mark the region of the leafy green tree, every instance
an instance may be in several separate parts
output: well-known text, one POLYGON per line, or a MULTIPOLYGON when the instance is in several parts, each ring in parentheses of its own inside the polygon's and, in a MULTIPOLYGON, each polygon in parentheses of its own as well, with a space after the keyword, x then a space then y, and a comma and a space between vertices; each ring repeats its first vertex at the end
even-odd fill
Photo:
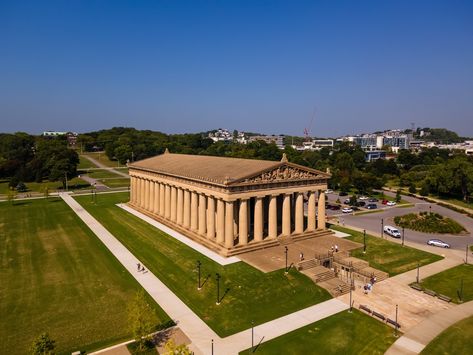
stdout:
POLYGON ((144 291, 142 290, 135 294, 133 299, 128 306, 128 314, 130 329, 137 344, 139 349, 142 350, 146 348, 146 343, 150 340, 152 332, 154 331, 158 322, 158 319, 154 311, 147 301, 144 291))
POLYGON ((401 201, 401 191, 399 188, 396 193, 395 201, 398 203, 401 201))
POLYGON ((409 188, 409 192, 413 194, 415 194, 417 191, 415 184, 410 184, 409 188))
POLYGON ((190 355, 193 353, 192 352, 186 344, 184 344, 176 345, 174 340, 171 337, 166 343, 164 347, 164 351, 163 355, 190 355))
POLYGON ((55 341, 51 339, 48 333, 44 333, 34 340, 31 346, 31 354, 34 355, 52 355, 54 354, 55 346, 55 341))

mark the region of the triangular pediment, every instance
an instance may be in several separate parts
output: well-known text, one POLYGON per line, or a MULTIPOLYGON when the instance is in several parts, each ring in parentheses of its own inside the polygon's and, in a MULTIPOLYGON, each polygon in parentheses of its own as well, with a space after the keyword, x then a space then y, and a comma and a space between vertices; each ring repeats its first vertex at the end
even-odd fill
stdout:
POLYGON ((288 163, 284 163, 274 168, 269 169, 233 182, 241 184, 250 183, 272 183, 286 181, 307 180, 322 179, 326 179, 330 177, 330 175, 319 171, 294 164, 288 163))

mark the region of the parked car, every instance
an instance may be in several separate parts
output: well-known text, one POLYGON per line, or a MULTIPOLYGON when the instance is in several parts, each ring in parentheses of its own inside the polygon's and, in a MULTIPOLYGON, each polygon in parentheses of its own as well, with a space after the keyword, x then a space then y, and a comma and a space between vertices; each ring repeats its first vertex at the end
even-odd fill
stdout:
POLYGON ((359 207, 363 207, 367 204, 363 201, 357 201, 355 205, 355 206, 359 207))
POLYGON ((395 206, 396 204, 397 203, 393 201, 389 201, 385 204, 388 206, 395 206))
POLYGON ((329 189, 325 190, 326 195, 327 194, 330 194, 334 192, 332 189, 329 189))
POLYGON ((342 212, 345 213, 352 213, 353 211, 353 209, 348 207, 346 207, 342 209, 342 212))
POLYGON ((330 208, 328 209, 335 210, 340 210, 340 206, 336 205, 330 205, 330 208))
POLYGON ((427 244, 430 245, 445 248, 450 248, 450 244, 447 243, 442 241, 443 240, 435 239, 431 239, 427 241, 427 244))
POLYGON ((385 199, 382 201, 382 204, 386 205, 389 201, 385 199))
POLYGON ((367 201, 374 203, 372 202, 377 202, 380 201, 376 198, 371 198, 367 201))
POLYGON ((341 192, 340 191, 339 196, 346 196, 349 194, 346 192, 341 192))
POLYGON ((357 199, 362 200, 368 200, 368 197, 365 196, 361 196, 357 199))
POLYGON ((367 205, 366 208, 369 209, 377 209, 377 205, 375 203, 371 203, 367 205))
POLYGON ((401 238, 401 234, 398 229, 392 226, 386 225, 388 226, 384 226, 384 233, 385 233, 395 238, 401 238))
POLYGON ((344 204, 350 204, 350 199, 345 199, 344 202, 344 204))

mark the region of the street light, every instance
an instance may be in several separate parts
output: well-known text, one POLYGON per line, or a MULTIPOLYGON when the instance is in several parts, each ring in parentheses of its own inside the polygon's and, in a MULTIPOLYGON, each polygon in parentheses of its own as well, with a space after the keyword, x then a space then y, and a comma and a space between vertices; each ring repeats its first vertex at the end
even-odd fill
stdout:
POLYGON ((384 220, 382 217, 381 222, 381 236, 382 240, 384 237, 384 233, 383 235, 384 229, 384 220))
POLYGON ((419 284, 419 269, 420 265, 418 262, 417 266, 417 270, 416 283, 419 284))
POLYGON ((468 264, 468 251, 469 247, 467 243, 466 248, 466 253, 465 264, 468 264))
POLYGON ((215 340, 211 339, 211 355, 214 355, 214 341, 215 340))
POLYGON ((351 314, 352 310, 352 291, 353 281, 354 280, 350 279, 350 307, 349 311, 351 314))
POLYGON ((429 205, 429 214, 431 214, 431 205, 429 205))
POLYGON ((404 246, 404 241, 405 233, 405 229, 406 228, 402 227, 402 246, 404 246))
POLYGON ((366 229, 364 229, 363 232, 363 244, 364 242, 363 254, 367 253, 366 252, 366 229))
POLYGON ((396 308, 395 321, 396 325, 395 323, 395 335, 397 338, 398 334, 398 304, 396 304, 396 308))
POLYGON ((221 277, 219 273, 216 273, 217 289, 217 300, 216 305, 219 305, 220 303, 219 291, 219 287, 220 279, 221 277))
POLYGON ((254 352, 254 321, 252 321, 251 324, 251 345, 252 343, 251 348, 252 352, 254 352))
POLYGON ((289 247, 285 246, 285 274, 289 273, 288 272, 288 248, 289 247))
POLYGON ((197 261, 198 277, 198 288, 197 288, 200 292, 201 288, 201 264, 200 260, 197 261))

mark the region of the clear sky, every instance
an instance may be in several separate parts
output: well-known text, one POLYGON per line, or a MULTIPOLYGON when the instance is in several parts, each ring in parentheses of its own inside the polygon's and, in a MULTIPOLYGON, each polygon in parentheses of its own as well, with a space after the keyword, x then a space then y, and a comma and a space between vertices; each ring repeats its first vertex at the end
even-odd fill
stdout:
POLYGON ((46 130, 71 130, 81 132, 120 126, 157 130, 170 133, 203 131, 220 127, 265 133, 301 135, 316 111, 310 134, 317 136, 332 136, 393 128, 410 128, 412 122, 421 127, 445 127, 473 137, 473 1, 333 1, 265 1, 261 0, 239 1, 137 1, 16 1, 0 0, 0 132, 24 131, 36 133, 46 130))

